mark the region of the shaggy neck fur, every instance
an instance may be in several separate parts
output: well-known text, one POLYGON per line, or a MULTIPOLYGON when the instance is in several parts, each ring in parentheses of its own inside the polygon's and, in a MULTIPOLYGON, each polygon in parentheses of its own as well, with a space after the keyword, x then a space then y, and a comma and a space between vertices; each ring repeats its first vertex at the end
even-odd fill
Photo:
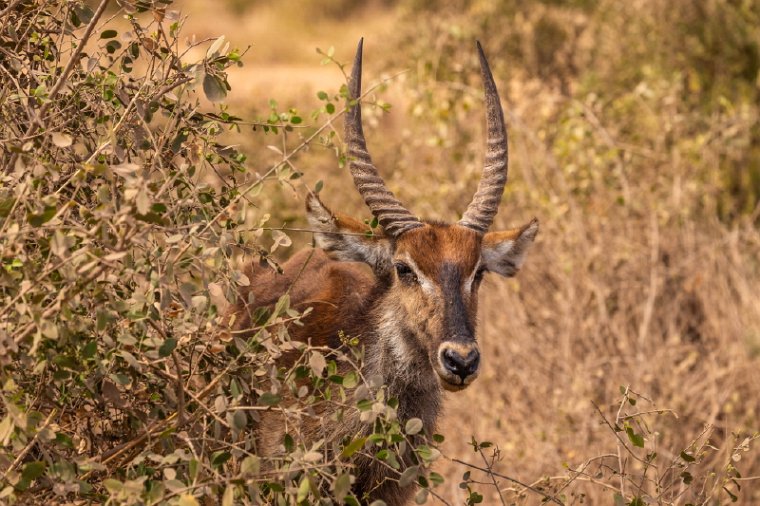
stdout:
POLYGON ((388 389, 389 396, 399 399, 398 416, 402 422, 414 417, 420 418, 423 422, 426 433, 432 434, 441 408, 442 390, 427 353, 418 343, 427 336, 415 335, 414 331, 404 323, 407 319, 403 308, 392 297, 385 297, 378 301, 372 314, 374 320, 375 336, 367 344, 365 371, 367 377, 377 374, 381 376, 388 389))

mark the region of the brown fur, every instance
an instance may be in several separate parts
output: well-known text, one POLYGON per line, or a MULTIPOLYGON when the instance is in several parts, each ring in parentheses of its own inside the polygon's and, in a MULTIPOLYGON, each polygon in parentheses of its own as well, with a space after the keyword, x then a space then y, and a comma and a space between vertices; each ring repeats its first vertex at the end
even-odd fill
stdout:
MULTIPOLYGON (((289 293, 292 307, 302 310, 314 308, 303 320, 303 326, 292 325, 288 331, 294 340, 335 348, 340 345, 339 334, 358 337, 365 352, 364 377, 379 376, 387 387, 389 396, 399 399, 397 414, 401 423, 413 417, 423 420, 423 434, 433 434, 440 413, 443 390, 462 390, 477 376, 477 362, 468 376, 458 376, 444 365, 443 353, 448 350, 461 356, 479 355, 476 340, 477 294, 481 271, 508 264, 511 275, 520 267, 526 244, 533 241, 538 225, 532 223, 518 230, 484 235, 464 226, 429 223, 408 231, 393 240, 381 234, 367 235, 365 225, 347 216, 333 213, 313 195, 306 201, 309 220, 316 230, 315 240, 322 249, 303 250, 285 263, 281 274, 257 265, 249 268, 250 286, 233 309, 235 330, 243 332, 255 326, 250 317, 256 307, 272 306, 283 293, 289 293)), ((305 446, 324 438, 327 451, 337 451, 342 440, 369 433, 369 428, 354 415, 346 415, 339 424, 332 420, 326 406, 315 407, 315 416, 292 420, 279 411, 264 411, 256 432, 259 454, 269 458, 278 456, 285 432, 297 431, 305 446)), ((354 462, 357 466, 354 490, 360 498, 382 499, 390 506, 405 505, 415 489, 411 486, 400 488, 396 480, 398 475, 381 462, 360 458, 354 462)))

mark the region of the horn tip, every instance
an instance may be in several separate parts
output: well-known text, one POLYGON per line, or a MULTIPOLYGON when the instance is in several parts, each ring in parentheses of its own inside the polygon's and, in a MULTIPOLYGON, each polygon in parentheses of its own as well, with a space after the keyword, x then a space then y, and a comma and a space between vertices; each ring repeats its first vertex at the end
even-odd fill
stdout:
POLYGON ((488 66, 487 57, 486 59, 485 53, 481 44, 479 40, 476 40, 476 45, 478 53, 479 58, 481 63, 481 66, 488 66))
POLYGON ((363 36, 359 40, 354 60, 349 83, 349 99, 358 99, 361 94, 361 73, 363 49, 363 36))

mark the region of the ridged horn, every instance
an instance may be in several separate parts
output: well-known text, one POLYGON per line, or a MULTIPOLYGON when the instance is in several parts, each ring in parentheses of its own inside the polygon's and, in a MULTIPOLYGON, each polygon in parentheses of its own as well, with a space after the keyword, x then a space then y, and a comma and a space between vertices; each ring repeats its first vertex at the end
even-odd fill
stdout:
POLYGON ((422 226, 421 222, 406 209, 386 186, 379 174, 368 152, 362 126, 361 108, 359 101, 361 94, 362 55, 363 38, 359 41, 348 88, 348 93, 349 104, 345 120, 345 135, 347 146, 348 165, 355 185, 367 205, 382 227, 387 236, 396 237, 411 229, 422 226))
POLYGON ((485 94, 487 134, 487 144, 483 172, 474 196, 459 224, 483 233, 490 227, 497 212, 507 178, 508 172, 508 145, 506 128, 499 96, 490 68, 480 43, 476 42, 478 51, 485 94))

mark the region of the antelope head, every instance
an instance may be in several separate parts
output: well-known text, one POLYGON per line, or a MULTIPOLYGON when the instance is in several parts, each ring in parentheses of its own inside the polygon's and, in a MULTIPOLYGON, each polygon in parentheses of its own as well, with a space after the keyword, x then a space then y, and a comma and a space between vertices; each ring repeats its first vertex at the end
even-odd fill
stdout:
POLYGON ((349 85, 349 101, 351 105, 346 115, 345 132, 349 168, 356 187, 382 229, 382 234, 366 235, 367 225, 340 213, 333 213, 312 193, 307 200, 307 212, 310 224, 316 231, 315 240, 334 260, 363 262, 370 265, 380 283, 386 286, 384 313, 378 317, 377 325, 391 335, 391 353, 396 360, 435 371, 441 386, 450 391, 461 390, 473 382, 479 372, 480 354, 476 340, 477 294, 483 276, 490 271, 506 277, 514 276, 522 265, 527 251, 538 231, 537 219, 516 229, 489 232, 507 180, 508 162, 507 134, 498 92, 481 46, 477 44, 485 93, 487 128, 487 148, 482 176, 474 197, 460 220, 454 224, 420 220, 408 211, 386 186, 373 163, 366 146, 358 101, 361 93, 362 40, 357 50, 349 85))

